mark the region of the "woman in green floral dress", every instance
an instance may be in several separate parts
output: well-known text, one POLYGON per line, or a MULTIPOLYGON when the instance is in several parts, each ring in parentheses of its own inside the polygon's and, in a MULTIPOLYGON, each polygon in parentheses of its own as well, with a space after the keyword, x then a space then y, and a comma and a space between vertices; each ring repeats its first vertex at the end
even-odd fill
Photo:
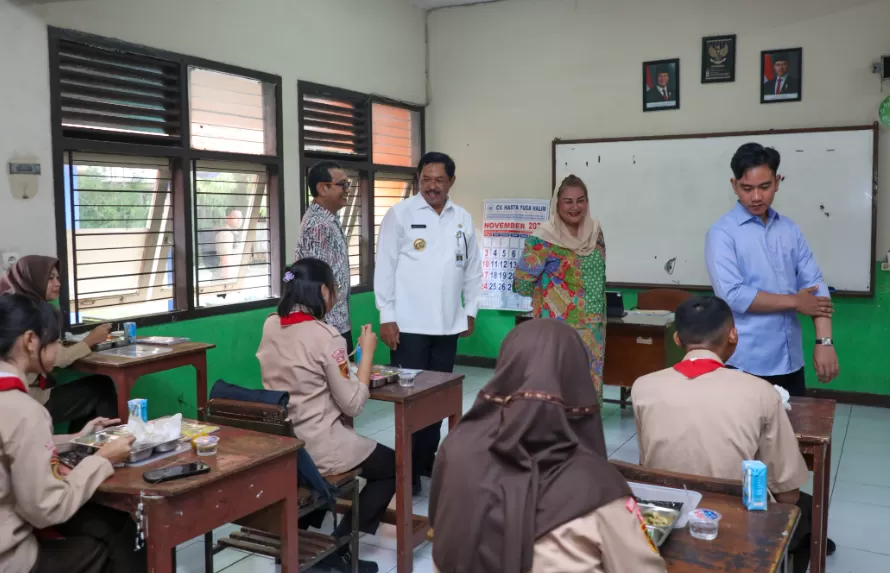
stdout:
POLYGON ((591 375, 601 404, 606 317, 605 310, 605 272, 606 250, 603 236, 599 223, 590 216, 587 187, 580 178, 570 175, 563 180, 552 196, 549 220, 526 240, 524 251, 514 275, 513 292, 532 297, 533 313, 536 318, 549 318, 563 321, 575 328, 587 348, 591 375))

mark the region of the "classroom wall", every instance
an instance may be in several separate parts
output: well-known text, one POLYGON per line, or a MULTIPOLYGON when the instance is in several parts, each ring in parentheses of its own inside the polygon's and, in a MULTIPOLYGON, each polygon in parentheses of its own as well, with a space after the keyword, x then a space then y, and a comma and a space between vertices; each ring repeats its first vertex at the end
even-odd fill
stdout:
POLYGON ((286 230, 287 253, 295 249, 300 218, 299 205, 301 181, 298 154, 297 80, 305 80, 420 104, 425 103, 424 13, 407 0, 156 0, 69 0, 35 6, 34 10, 50 25, 78 30, 275 74, 283 78, 283 125, 284 129, 286 230))
MULTIPOLYGON (((428 148, 449 152, 456 160, 458 181, 451 195, 480 222, 483 199, 501 197, 549 198, 551 191, 551 141, 557 137, 564 139, 869 124, 877 119, 877 107, 890 91, 882 93, 870 65, 882 54, 890 53, 890 0, 747 0, 741 3, 728 0, 511 0, 432 12, 429 22, 431 101, 427 113, 428 148), (762 106, 759 102, 760 50, 803 46, 803 102, 762 106), (681 59, 681 110, 645 114, 641 111, 641 62, 676 57, 681 59), (733 84, 700 84, 701 37, 733 33, 738 35, 737 79, 733 84)), ((881 359, 890 330, 890 276, 878 271, 875 299, 837 301, 835 331, 842 372, 830 389, 890 394, 890 378, 881 359)), ((461 354, 494 358, 505 333, 513 326, 513 313, 481 311, 474 337, 460 342, 461 354)), ((890 129, 880 129, 880 194, 890 194, 890 129)), ((879 201, 877 252, 881 257, 890 247, 890 201, 879 201)), ((625 291, 629 306, 635 303, 636 291, 625 291)), ((813 337, 811 326, 805 327, 806 348, 813 337)), ((609 221, 602 221, 608 242, 609 221)))
POLYGON ((6 0, 0 0, 0 97, 0 197, 0 251, 53 255, 56 249, 54 228, 49 93, 46 28, 40 18, 6 0), (41 165, 44 174, 40 176, 37 195, 27 200, 15 200, 10 193, 7 172, 7 162, 14 156, 34 156, 41 165))
MULTIPOLYGON (((24 253, 55 254, 55 244, 46 25, 74 29, 280 75, 283 79, 283 107, 287 253, 294 250, 299 226, 300 167, 298 161, 297 80, 306 80, 416 103, 425 102, 424 14, 408 0, 113 0, 68 0, 22 8, 7 0, 0 1, 0 145, 0 252, 12 248, 24 253), (15 151, 38 154, 44 167, 39 195, 29 202, 14 203, 7 191, 5 163, 15 151)), ((272 308, 140 329, 139 335, 179 335, 218 345, 207 355, 210 381, 221 378, 251 387, 260 387, 259 365, 255 357, 263 321, 272 308)), ((185 368, 140 379, 132 395, 148 398, 152 416, 178 412, 193 416, 196 402, 193 369, 185 368)), ((357 321, 377 321, 372 294, 358 300, 357 321)))

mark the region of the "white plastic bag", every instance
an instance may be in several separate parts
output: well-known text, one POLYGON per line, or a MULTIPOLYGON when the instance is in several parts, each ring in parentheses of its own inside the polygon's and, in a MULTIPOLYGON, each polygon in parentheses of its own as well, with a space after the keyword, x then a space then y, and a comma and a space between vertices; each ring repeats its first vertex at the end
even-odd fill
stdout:
POLYGON ((786 411, 791 411, 791 406, 789 402, 790 394, 782 387, 778 385, 774 385, 775 390, 778 392, 781 397, 783 402, 783 406, 786 411))
POLYGON ((141 418, 135 417, 130 418, 127 424, 127 431, 135 437, 134 448, 141 446, 152 446, 172 441, 178 439, 181 435, 182 414, 176 414, 168 418, 164 418, 148 422, 144 422, 141 418))

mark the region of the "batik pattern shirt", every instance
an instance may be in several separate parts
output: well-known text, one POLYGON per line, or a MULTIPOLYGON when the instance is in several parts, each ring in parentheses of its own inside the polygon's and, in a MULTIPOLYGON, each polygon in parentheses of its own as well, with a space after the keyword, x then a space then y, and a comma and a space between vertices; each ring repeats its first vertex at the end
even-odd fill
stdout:
POLYGON ((347 241, 339 219, 335 214, 313 202, 306 212, 302 220, 299 240, 294 259, 314 258, 324 261, 332 267, 337 288, 337 297, 334 306, 326 316, 325 321, 341 333, 351 330, 348 301, 350 289, 350 273, 347 241))

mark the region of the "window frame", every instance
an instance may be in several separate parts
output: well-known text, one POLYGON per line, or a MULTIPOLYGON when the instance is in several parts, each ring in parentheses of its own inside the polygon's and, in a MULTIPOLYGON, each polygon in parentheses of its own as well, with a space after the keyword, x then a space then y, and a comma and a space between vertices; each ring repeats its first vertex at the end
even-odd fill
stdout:
POLYGON ((280 293, 281 270, 286 263, 285 242, 285 219, 282 80, 280 76, 192 56, 161 50, 106 37, 50 26, 48 30, 51 127, 52 141, 52 168, 54 183, 56 247, 60 263, 60 273, 63 278, 59 302, 65 328, 78 333, 92 328, 90 324, 70 325, 72 303, 69 290, 68 246, 66 225, 64 159, 67 153, 85 153, 170 159, 173 192, 174 276, 173 298, 177 310, 151 315, 141 315, 128 319, 140 326, 147 326, 248 311, 276 306, 280 293), (269 220, 276 227, 270 228, 271 291, 269 299, 199 308, 195 304, 195 258, 193 218, 195 214, 192 198, 193 166, 199 161, 247 163, 265 167, 267 171, 269 220), (103 139, 101 130, 90 137, 76 137, 65 135, 62 120, 60 45, 62 41, 85 43, 175 62, 180 65, 181 145, 175 145, 140 142, 118 142, 103 139), (189 70, 190 66, 240 76, 273 85, 274 100, 276 155, 261 155, 193 149, 191 145, 191 122, 189 102, 189 70))
POLYGON ((299 171, 301 179, 301 191, 299 195, 301 220, 309 205, 308 193, 305 187, 305 179, 312 165, 321 160, 333 160, 340 164, 344 169, 358 171, 362 195, 360 249, 360 283, 351 287, 350 292, 354 294, 373 292, 373 278, 375 266, 374 201, 375 178, 378 174, 403 174, 410 175, 416 187, 416 166, 409 167, 374 163, 373 142, 372 108, 374 103, 405 109, 418 114, 420 124, 419 131, 419 147, 421 156, 426 152, 425 131, 425 106, 392 100, 375 94, 368 94, 302 80, 298 80, 297 99, 299 113, 299 171), (302 113, 304 96, 318 96, 364 102, 367 117, 366 126, 368 141, 368 158, 355 160, 341 154, 320 152, 306 152, 305 147, 306 132, 302 113))

